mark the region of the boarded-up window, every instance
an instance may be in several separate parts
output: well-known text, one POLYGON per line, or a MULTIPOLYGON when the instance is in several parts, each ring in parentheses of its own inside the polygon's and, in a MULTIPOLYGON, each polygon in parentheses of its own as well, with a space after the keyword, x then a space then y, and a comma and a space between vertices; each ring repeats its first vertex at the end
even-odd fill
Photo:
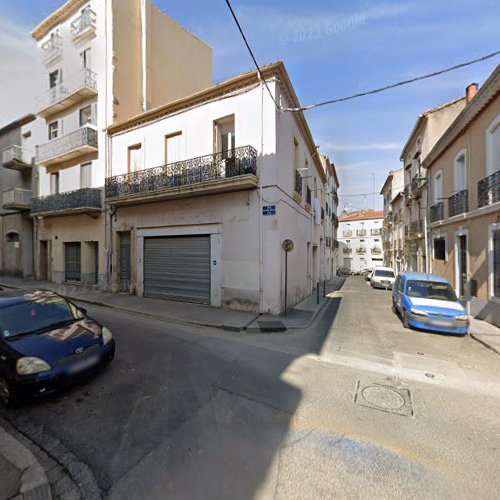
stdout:
POLYGON ((437 260, 445 261, 446 259, 446 242, 445 238, 439 237, 441 238, 434 238, 433 242, 434 246, 434 259, 437 260))

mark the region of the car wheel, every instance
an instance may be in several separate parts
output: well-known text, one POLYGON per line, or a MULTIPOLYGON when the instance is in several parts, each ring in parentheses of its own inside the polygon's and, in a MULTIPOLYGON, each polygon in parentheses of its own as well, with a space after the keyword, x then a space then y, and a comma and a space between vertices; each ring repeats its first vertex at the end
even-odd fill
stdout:
POLYGON ((411 328, 410 327, 408 323, 408 316, 407 312, 403 310, 402 315, 402 319, 403 327, 407 329, 411 328))
POLYGON ((17 401, 14 393, 10 383, 4 378, 0 377, 0 403, 6 407, 10 407, 14 406, 17 401))

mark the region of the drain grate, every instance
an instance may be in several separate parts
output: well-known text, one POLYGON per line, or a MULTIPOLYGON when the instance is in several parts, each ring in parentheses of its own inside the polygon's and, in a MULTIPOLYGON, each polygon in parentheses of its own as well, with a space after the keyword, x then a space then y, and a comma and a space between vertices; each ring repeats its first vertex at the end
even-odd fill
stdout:
POLYGON ((397 387, 392 386, 376 382, 364 384, 358 379, 356 386, 354 402, 362 406, 379 410, 397 415, 408 416, 414 416, 414 412, 410 390, 405 388, 397 387))

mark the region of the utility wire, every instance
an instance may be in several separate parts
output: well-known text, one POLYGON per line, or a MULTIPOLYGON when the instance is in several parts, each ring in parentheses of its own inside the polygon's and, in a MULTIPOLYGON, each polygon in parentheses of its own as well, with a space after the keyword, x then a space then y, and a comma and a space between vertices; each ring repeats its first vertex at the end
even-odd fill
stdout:
POLYGON ((266 81, 263 76, 259 65, 249 44, 240 24, 236 15, 233 9, 229 0, 225 0, 226 3, 230 11, 239 31, 248 50, 256 68, 260 79, 264 84, 267 90, 277 109, 280 110, 282 109, 280 105, 279 106, 273 95, 268 86, 266 81))
POLYGON ((410 79, 387 85, 379 88, 349 96, 325 101, 296 108, 281 108, 282 111, 297 112, 308 110, 326 105, 333 104, 365 96, 382 92, 390 89, 433 77, 465 67, 490 59, 500 54, 500 50, 473 60, 458 64, 454 66, 423 75, 410 79))

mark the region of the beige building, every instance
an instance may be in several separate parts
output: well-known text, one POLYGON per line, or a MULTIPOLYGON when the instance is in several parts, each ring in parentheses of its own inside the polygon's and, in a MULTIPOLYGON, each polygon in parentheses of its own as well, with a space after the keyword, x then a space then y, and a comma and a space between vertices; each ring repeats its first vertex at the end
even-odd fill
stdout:
POLYGON ((110 262, 106 249, 110 244, 106 239, 106 219, 103 192, 109 151, 104 129, 114 123, 206 88, 212 83, 212 54, 208 47, 152 5, 150 0, 69 0, 39 24, 32 32, 40 53, 40 94, 37 99, 35 112, 37 119, 32 125, 31 132, 36 144, 36 169, 39 196, 32 201, 31 214, 35 219, 36 273, 38 278, 61 282, 72 282, 107 285, 110 262))
MULTIPOLYGON (((301 301, 327 276, 328 261, 325 257, 325 229, 327 221, 325 188, 330 170, 324 168, 303 113, 280 113, 255 70, 229 79, 185 98, 180 99, 109 127, 110 167, 106 181, 105 197, 110 216, 107 226, 108 251, 112 262, 111 283, 114 291, 127 290, 136 295, 201 303, 214 306, 277 314, 301 301), (285 260, 284 240, 291 240, 294 247, 285 260)), ((275 63, 262 68, 262 74, 275 100, 288 108, 300 106, 283 63, 275 63)))
POLYGON ((467 98, 464 97, 424 112, 419 116, 409 137, 400 155, 400 159, 404 164, 404 190, 405 206, 404 225, 405 229, 404 242, 404 256, 403 269, 412 271, 425 272, 428 268, 426 256, 426 214, 429 206, 428 199, 428 181, 426 169, 421 166, 427 155, 449 126, 465 106, 467 98))
POLYGON ((404 217, 404 168, 390 172, 380 192, 383 197, 384 205, 384 221, 382 233, 382 238, 384 254, 384 265, 393 268, 397 273, 401 270, 404 256, 403 251, 404 217))
POLYGON ((432 272, 446 277, 454 286, 458 295, 471 298, 471 310, 474 315, 500 326, 500 65, 474 96, 477 86, 470 86, 468 90, 470 101, 453 122, 425 159, 424 166, 429 171, 431 207, 430 212, 430 250, 432 254, 431 267, 432 272))

